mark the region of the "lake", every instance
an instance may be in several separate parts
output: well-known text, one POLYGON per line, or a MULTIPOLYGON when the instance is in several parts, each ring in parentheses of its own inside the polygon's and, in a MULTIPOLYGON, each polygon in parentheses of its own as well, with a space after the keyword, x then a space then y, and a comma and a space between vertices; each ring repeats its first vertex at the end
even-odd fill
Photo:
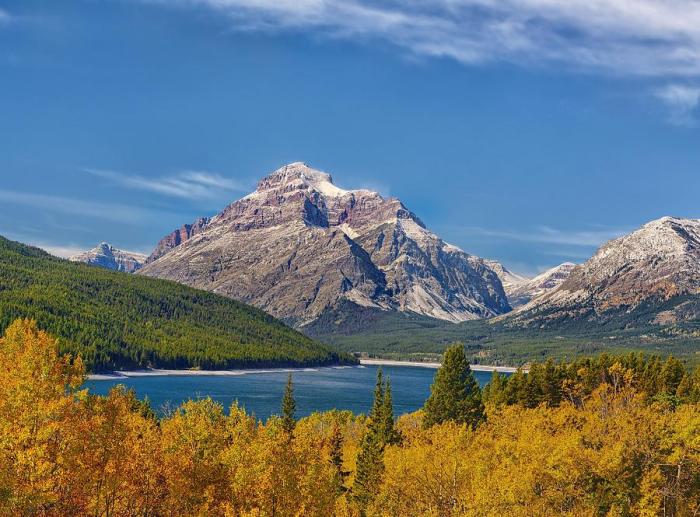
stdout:
MULTIPOLYGON (((176 406, 184 401, 208 396, 224 405, 226 409, 236 400, 249 412, 263 419, 279 412, 280 404, 288 373, 284 371, 269 371, 227 376, 203 375, 144 376, 104 380, 88 380, 86 385, 92 393, 106 394, 113 385, 121 384, 134 389, 139 398, 148 397, 154 410, 160 411, 168 405, 176 406)), ((368 366, 312 368, 294 371, 293 376, 298 416, 306 416, 314 412, 331 410, 335 408, 350 410, 356 413, 367 413, 371 405, 378 366, 368 366)), ((412 412, 422 407, 430 392, 430 386, 436 371, 432 368, 403 366, 382 366, 383 373, 391 379, 395 415, 412 412)), ((473 372, 482 387, 491 378, 491 372, 473 372)))

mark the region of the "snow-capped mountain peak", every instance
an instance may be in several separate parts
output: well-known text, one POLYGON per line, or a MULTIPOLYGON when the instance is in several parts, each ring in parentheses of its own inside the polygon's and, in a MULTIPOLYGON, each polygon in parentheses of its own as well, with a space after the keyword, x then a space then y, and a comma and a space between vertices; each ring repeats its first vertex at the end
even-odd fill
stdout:
POLYGON ((100 242, 95 248, 80 254, 69 257, 69 260, 75 262, 81 262, 123 272, 134 272, 142 267, 146 259, 146 255, 134 252, 131 252, 118 249, 106 242, 100 242))
POLYGON ((254 192, 231 204, 214 217, 183 226, 160 241, 142 273, 177 280, 200 288, 209 289, 258 306, 278 317, 285 318, 300 325, 315 319, 327 309, 344 299, 366 307, 417 313, 452 321, 459 321, 500 314, 510 309, 498 277, 482 260, 446 243, 431 231, 396 198, 386 198, 370 190, 347 190, 337 187, 329 174, 312 168, 300 161, 282 167, 260 180, 254 192))

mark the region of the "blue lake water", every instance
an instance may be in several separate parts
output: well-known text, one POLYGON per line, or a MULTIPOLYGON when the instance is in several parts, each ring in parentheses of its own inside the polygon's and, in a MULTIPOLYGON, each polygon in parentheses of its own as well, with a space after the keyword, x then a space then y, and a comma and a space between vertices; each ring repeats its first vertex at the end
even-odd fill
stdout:
MULTIPOLYGON (((121 384, 134 389, 139 398, 148 397, 153 408, 158 411, 168 406, 176 406, 185 401, 208 396, 224 405, 226 409, 236 400, 249 412, 262 419, 279 413, 281 399, 287 379, 288 372, 279 371, 231 376, 152 376, 88 381, 86 385, 92 393, 106 394, 113 385, 121 384)), ((362 366, 339 368, 319 368, 293 372, 293 377, 298 416, 305 416, 314 412, 335 409, 346 409, 358 413, 367 413, 371 405, 377 370, 377 366, 362 366)), ((436 370, 431 368, 402 366, 383 366, 382 370, 391 380, 395 415, 414 411, 422 407, 430 392, 430 387, 436 370)), ((491 372, 473 372, 481 385, 485 385, 491 377, 491 372)))

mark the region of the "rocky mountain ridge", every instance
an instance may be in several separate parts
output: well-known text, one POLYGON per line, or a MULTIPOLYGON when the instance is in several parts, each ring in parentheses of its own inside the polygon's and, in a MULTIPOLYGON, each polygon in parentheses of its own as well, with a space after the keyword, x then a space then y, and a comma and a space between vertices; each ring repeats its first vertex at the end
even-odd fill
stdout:
POLYGON ((416 313, 455 322, 498 315, 509 311, 510 307, 498 276, 485 261, 446 243, 427 229, 420 219, 395 198, 385 198, 371 190, 345 190, 336 186, 329 175, 296 161, 279 169, 261 180, 254 192, 231 204, 214 217, 201 219, 170 234, 159 242, 140 274, 169 279, 222 294, 257 306, 301 327, 341 301, 349 301, 359 306, 416 313))
POLYGON ((522 306, 504 320, 519 324, 545 326, 566 319, 583 319, 591 321, 615 311, 631 312, 643 304, 655 302, 660 304, 679 296, 700 294, 700 220, 671 217, 664 217, 647 223, 632 233, 613 240, 601 246, 591 259, 573 269, 566 280, 557 288, 522 306))

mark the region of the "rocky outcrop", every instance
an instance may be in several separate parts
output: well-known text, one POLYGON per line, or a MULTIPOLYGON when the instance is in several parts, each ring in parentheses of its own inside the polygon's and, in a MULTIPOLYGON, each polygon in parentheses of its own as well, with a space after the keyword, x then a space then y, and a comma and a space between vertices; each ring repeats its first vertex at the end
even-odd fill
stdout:
POLYGON ((146 256, 138 253, 130 252, 117 249, 105 242, 103 242, 93 249, 68 258, 74 262, 81 262, 102 267, 113 270, 132 273, 141 268, 146 260, 146 256))
POLYGON ((370 190, 344 190, 337 187, 329 175, 298 162, 283 167, 261 180, 254 192, 231 204, 215 217, 187 225, 161 240, 141 274, 170 279, 225 295, 260 307, 274 315, 300 325, 310 322, 342 300, 362 306, 388 310, 407 311, 456 322, 502 314, 510 309, 498 276, 484 261, 442 241, 396 198, 386 198, 370 190))
POLYGON ((205 229, 209 222, 209 218, 201 218, 191 224, 186 224, 171 233, 159 241, 156 247, 144 262, 152 262, 165 254, 172 249, 178 246, 183 242, 205 229))

